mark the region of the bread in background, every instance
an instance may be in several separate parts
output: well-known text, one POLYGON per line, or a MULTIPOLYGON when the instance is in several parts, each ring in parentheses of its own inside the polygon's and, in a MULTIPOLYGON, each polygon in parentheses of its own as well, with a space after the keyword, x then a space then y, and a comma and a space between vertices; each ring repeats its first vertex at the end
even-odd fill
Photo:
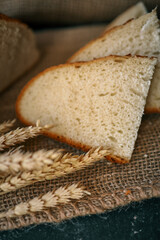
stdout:
POLYGON ((106 31, 116 26, 122 25, 123 24, 128 21, 128 20, 137 18, 147 13, 147 10, 143 2, 138 2, 138 3, 134 5, 125 11, 117 17, 110 23, 107 26, 105 31, 106 31))
POLYGON ((0 92, 10 85, 10 84, 25 72, 33 66, 38 59, 39 55, 39 52, 36 46, 36 41, 35 36, 33 32, 27 25, 22 23, 18 20, 12 19, 4 15, 0 14, 0 54, 1 58, 0 63, 0 92))
MULTIPOLYGON (((151 11, 153 12, 144 15, 136 19, 131 20, 123 25, 118 26, 111 29, 106 32, 98 38, 90 42, 83 47, 72 56, 70 58, 68 61, 69 62, 88 61, 97 58, 112 55, 126 55, 130 54, 133 55, 150 56, 148 57, 154 56, 158 58, 160 63, 160 30, 159 21, 156 14, 156 10, 151 11)), ((145 108, 146 112, 160 112, 160 78, 159 80, 160 72, 160 67, 157 66, 153 80, 151 85, 151 89, 148 96, 147 103, 145 108), (156 93, 154 92, 156 88, 156 93)))

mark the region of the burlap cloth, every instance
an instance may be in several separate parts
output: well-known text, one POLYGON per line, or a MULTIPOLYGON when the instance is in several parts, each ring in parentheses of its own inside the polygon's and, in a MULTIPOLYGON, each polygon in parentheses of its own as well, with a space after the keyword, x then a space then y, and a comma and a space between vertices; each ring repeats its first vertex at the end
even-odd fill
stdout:
MULTIPOLYGON (((21 217, 10 219, 4 218, 0 220, 0 230, 22 227, 33 223, 52 222, 56 222, 82 215, 98 213, 128 204, 131 202, 160 196, 160 114, 144 115, 140 129, 131 163, 123 165, 115 164, 102 160, 85 169, 55 180, 46 181, 40 182, 7 194, 0 196, 0 212, 5 211, 14 205, 32 198, 38 195, 65 185, 80 182, 82 186, 85 186, 87 190, 91 192, 91 196, 88 196, 78 201, 74 201, 64 206, 59 206, 56 208, 47 210, 47 211, 21 217)), ((93 26, 91 27, 83 27, 67 29, 42 31, 36 34, 39 47, 41 51, 41 57, 38 63, 33 67, 31 71, 21 78, 0 95, 0 122, 16 117, 14 107, 15 101, 20 90, 30 78, 47 67, 64 62, 69 56, 86 42, 96 36, 103 31, 104 26, 93 26)), ((53 147, 62 147, 67 149, 68 151, 79 152, 79 151, 66 145, 57 142, 44 136, 42 136, 26 141, 23 149, 33 151, 42 148, 50 149, 53 147)), ((16 126, 22 126, 18 121, 16 126)))

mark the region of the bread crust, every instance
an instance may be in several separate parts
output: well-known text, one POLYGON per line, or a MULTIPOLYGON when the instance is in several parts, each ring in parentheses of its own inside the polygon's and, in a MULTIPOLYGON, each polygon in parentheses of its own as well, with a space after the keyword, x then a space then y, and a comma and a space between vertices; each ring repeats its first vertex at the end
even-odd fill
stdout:
MULTIPOLYGON (((82 150, 86 152, 90 150, 91 148, 90 146, 82 144, 82 143, 74 141, 72 139, 61 136, 58 135, 47 131, 43 131, 43 133, 44 135, 54 139, 58 141, 62 142, 74 147, 82 150)), ((121 164, 129 163, 129 160, 127 159, 123 159, 117 156, 113 155, 109 154, 111 155, 107 155, 105 158, 110 161, 113 162, 121 164)), ((22 116, 18 110, 18 105, 16 102, 16 112, 17 116, 21 122, 28 126, 33 125, 33 124, 28 121, 22 117, 22 116)))
POLYGON ((160 113, 160 109, 158 108, 151 108, 147 107, 149 108, 145 108, 145 113, 148 114, 156 113, 160 113))
MULTIPOLYGON (((24 87, 21 91, 17 99, 16 104, 16 114, 20 121, 27 125, 33 125, 32 123, 28 121, 21 115, 20 106, 21 99, 22 99, 25 92, 34 82, 34 81, 47 72, 54 69, 64 67, 64 65, 67 66, 71 66, 79 67, 85 64, 87 65, 93 62, 94 62, 104 59, 115 58, 129 58, 129 54, 128 56, 108 56, 101 58, 92 60, 88 62, 79 62, 71 63, 61 64, 57 66, 53 66, 49 68, 46 69, 31 79, 24 87)), ((46 131, 44 131, 44 135, 48 136, 54 139, 68 144, 75 147, 84 150, 82 151, 87 151, 92 148, 79 142, 74 141, 71 139, 46 131)), ((118 163, 128 163, 129 161, 129 159, 123 159, 117 156, 111 154, 105 157, 110 161, 118 163)), ((137 57, 148 58, 144 56, 143 56, 139 56, 137 57)), ((152 56, 151 60, 153 58, 152 56)))
POLYGON ((15 22, 20 24, 28 28, 29 28, 27 24, 24 23, 17 19, 9 17, 5 15, 0 13, 0 20, 4 20, 8 22, 15 22))

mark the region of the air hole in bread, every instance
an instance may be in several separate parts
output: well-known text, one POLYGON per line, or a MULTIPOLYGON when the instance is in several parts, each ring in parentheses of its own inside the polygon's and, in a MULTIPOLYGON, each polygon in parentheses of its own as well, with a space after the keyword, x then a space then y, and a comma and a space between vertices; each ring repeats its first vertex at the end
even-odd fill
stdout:
POLYGON ((149 50, 148 52, 147 50, 145 53, 146 56, 150 54, 149 50))
POLYGON ((142 96, 142 93, 135 90, 136 89, 130 88, 130 91, 134 94, 138 96, 142 96))
POLYGON ((98 95, 101 97, 101 96, 105 96, 109 94, 107 91, 106 93, 102 94, 104 93, 98 95))
POLYGON ((129 41, 132 42, 133 40, 133 38, 129 38, 129 41))
POLYGON ((118 141, 114 138, 116 137, 110 136, 108 137, 110 141, 115 142, 116 142, 118 141))
POLYGON ((111 96, 115 96, 116 94, 116 92, 114 92, 109 95, 111 96))
POLYGON ((122 130, 118 130, 118 131, 121 135, 123 132, 122 130))
POLYGON ((160 52, 156 51, 158 52, 154 52, 153 55, 159 55, 160 53, 160 52))
POLYGON ((144 75, 143 72, 139 72, 139 74, 143 76, 144 75))
POLYGON ((80 123, 80 119, 78 118, 75 119, 80 123))

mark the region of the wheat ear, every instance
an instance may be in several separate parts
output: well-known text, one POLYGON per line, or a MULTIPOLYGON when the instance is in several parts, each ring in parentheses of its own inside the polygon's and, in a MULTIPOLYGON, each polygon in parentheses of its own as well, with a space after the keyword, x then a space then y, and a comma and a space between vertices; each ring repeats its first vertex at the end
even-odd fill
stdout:
POLYGON ((3 175, 7 175, 11 174, 13 175, 19 172, 26 171, 40 170, 42 167, 48 165, 48 166, 52 165, 54 161, 56 161, 61 158, 62 158, 63 154, 61 153, 65 150, 61 149, 53 149, 51 150, 39 150, 35 152, 29 152, 23 153, 19 150, 15 150, 14 152, 8 152, 1 154, 0 155, 0 174, 3 175))
POLYGON ((35 127, 29 126, 31 127, 20 128, 16 128, 18 129, 9 132, 1 136, 0 137, 0 151, 5 149, 6 148, 13 146, 17 144, 25 141, 26 139, 34 137, 38 135, 43 132, 46 127, 42 127, 36 126, 35 127))
POLYGON ((0 218, 5 218, 3 217, 11 218, 28 214, 33 213, 40 212, 49 208, 53 208, 60 204, 65 204, 69 202, 73 199, 77 199, 76 200, 83 198, 86 194, 90 195, 91 194, 87 191, 85 191, 83 187, 78 187, 78 184, 73 184, 67 187, 61 187, 56 190, 57 191, 52 192, 50 191, 43 195, 33 198, 33 199, 26 202, 23 202, 19 204, 5 212, 0 213, 0 218))
MULTIPOLYGON (((73 155, 69 153, 62 155, 56 159, 55 160, 52 165, 46 165, 46 164, 39 170, 24 172, 20 173, 15 176, 10 175, 2 180, 0 184, 0 191, 1 189, 0 195, 1 195, 8 192, 17 190, 18 189, 24 187, 33 183, 39 181, 49 180, 57 178, 81 169, 86 167, 90 165, 94 162, 99 160, 106 156, 110 153, 109 150, 106 150, 102 148, 95 148, 97 149, 92 149, 85 154, 79 155, 73 155)), ((46 161, 50 160, 46 158, 46 161)))
POLYGON ((0 125, 0 134, 7 132, 9 129, 10 131, 11 126, 12 128, 15 122, 15 119, 11 121, 10 120, 6 121, 1 124, 0 125))

